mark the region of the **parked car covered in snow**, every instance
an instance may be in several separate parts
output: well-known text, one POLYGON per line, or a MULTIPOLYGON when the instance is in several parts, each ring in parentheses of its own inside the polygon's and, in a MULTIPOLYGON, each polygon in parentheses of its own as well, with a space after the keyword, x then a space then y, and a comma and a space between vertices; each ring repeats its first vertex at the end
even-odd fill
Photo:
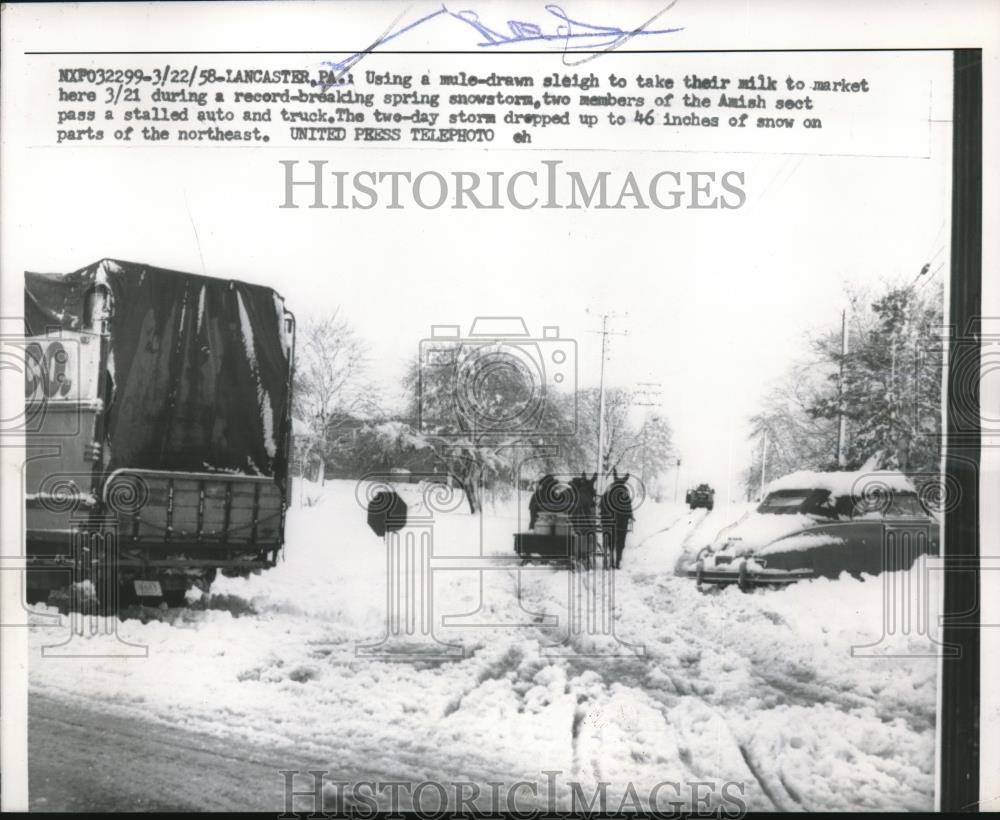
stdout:
POLYGON ((687 491, 686 496, 686 502, 690 509, 703 508, 711 511, 714 507, 714 497, 715 491, 706 483, 701 483, 696 487, 687 491))
POLYGON ((800 471, 771 482, 759 506, 719 533, 698 555, 687 575, 702 584, 737 584, 744 589, 757 585, 779 585, 816 577, 836 578, 844 571, 856 577, 909 568, 921 554, 939 554, 940 526, 935 516, 925 509, 913 484, 905 475, 894 471, 820 472, 800 471))

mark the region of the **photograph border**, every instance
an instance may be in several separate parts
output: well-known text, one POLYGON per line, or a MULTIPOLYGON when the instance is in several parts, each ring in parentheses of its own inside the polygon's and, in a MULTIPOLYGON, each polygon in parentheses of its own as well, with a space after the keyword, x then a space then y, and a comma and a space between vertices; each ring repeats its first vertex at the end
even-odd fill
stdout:
POLYGON ((980 632, 981 626, 979 489, 981 453, 981 415, 979 379, 963 378, 963 372, 981 374, 979 345, 982 316, 982 124, 983 118, 982 49, 955 49, 954 62, 951 255, 950 260, 949 323, 955 334, 948 350, 946 434, 944 452, 945 479, 958 488, 958 502, 944 514, 943 643, 959 646, 957 658, 943 659, 939 679, 939 767, 938 809, 942 811, 968 811, 977 807, 980 800, 980 632))
MULTIPOLYGON (((947 414, 943 474, 959 488, 959 502, 944 513, 943 599, 942 642, 960 646, 959 658, 942 660, 939 675, 937 810, 944 811, 975 811, 980 801, 980 697, 982 601, 985 596, 981 570, 980 474, 982 435, 979 379, 962 379, 960 371, 973 367, 979 375, 982 313, 983 109, 983 48, 912 48, 692 49, 622 50, 626 53, 698 54, 741 53, 948 51, 953 52, 953 80, 951 242, 948 322, 953 334, 948 346, 948 368, 945 381, 947 414)), ((401 54, 472 54, 484 52, 454 51, 386 51, 401 54)), ((220 52, 108 52, 99 54, 192 54, 220 52)), ((92 54, 96 52, 28 52, 23 54, 92 54)), ((231 55, 263 52, 222 52, 231 55)), ((525 53, 497 51, 492 54, 525 53)))

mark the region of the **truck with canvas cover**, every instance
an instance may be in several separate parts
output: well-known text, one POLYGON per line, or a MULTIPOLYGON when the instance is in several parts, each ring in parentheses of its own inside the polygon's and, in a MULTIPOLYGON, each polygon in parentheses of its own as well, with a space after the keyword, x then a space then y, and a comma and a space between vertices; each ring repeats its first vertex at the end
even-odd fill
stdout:
POLYGON ((289 489, 294 318, 279 295, 267 287, 106 259, 69 274, 25 274, 25 396, 27 588, 30 600, 44 599, 52 589, 88 588, 103 601, 140 599, 181 604, 191 585, 209 583, 217 571, 245 573, 272 566, 281 551, 289 489))

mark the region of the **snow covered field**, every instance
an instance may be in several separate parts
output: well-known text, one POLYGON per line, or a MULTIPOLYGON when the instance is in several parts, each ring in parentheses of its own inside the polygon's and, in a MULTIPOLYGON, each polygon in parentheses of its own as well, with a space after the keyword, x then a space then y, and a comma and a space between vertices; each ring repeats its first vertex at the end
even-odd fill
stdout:
MULTIPOLYGON (((296 500, 289 514, 286 559, 269 572, 246 579, 220 578, 190 610, 142 611, 117 626, 122 639, 150 647, 148 658, 42 659, 40 648, 66 640, 66 628, 32 629, 31 692, 215 736, 238 746, 266 748, 325 762, 336 779, 546 782, 545 771, 559 771, 559 808, 571 808, 566 783, 608 784, 608 807, 616 807, 629 782, 643 798, 657 782, 709 782, 717 796, 723 782, 741 783, 750 810, 929 809, 933 807, 936 668, 931 639, 914 631, 882 643, 883 579, 802 582, 780 591, 704 593, 674 572, 677 565, 748 509, 746 505, 691 511, 680 505, 646 503, 641 507, 615 582, 614 608, 621 655, 609 658, 584 639, 569 639, 566 622, 569 572, 543 567, 479 571, 434 570, 434 617, 471 613, 465 625, 434 626, 439 641, 462 648, 460 660, 393 663, 356 655, 358 644, 376 644, 386 631, 386 549, 366 524, 351 481, 304 488, 310 506, 296 500), (852 657, 851 647, 873 645, 882 657, 852 657), (563 656, 541 650, 562 644, 563 656)), ((518 518, 514 505, 499 505, 479 519, 462 504, 434 520, 434 555, 510 555, 518 518)), ((416 486, 403 490, 412 508, 420 503, 416 486)), ((906 574, 916 580, 923 563, 906 574)))

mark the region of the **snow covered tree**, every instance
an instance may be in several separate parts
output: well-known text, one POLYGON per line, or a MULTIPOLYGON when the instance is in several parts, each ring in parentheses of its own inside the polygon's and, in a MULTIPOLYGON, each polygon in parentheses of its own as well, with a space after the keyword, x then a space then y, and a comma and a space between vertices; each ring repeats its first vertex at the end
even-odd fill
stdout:
POLYGON ((845 466, 854 470, 876 455, 879 468, 899 469, 911 474, 936 473, 940 460, 942 356, 942 301, 940 292, 911 287, 890 286, 880 294, 851 293, 848 355, 842 355, 841 327, 829 327, 809 339, 810 356, 792 364, 786 377, 767 394, 759 412, 751 420, 753 435, 761 443, 745 479, 752 494, 759 487, 765 437, 767 442, 767 476, 776 476, 798 469, 837 469, 839 419, 842 412, 846 421, 845 466))
POLYGON ((359 477, 369 473, 384 473, 408 463, 412 463, 414 452, 422 448, 424 444, 414 434, 409 424, 399 419, 366 420, 354 430, 349 440, 342 441, 335 456, 335 463, 347 474, 359 477))
POLYGON ((408 414, 412 420, 414 441, 430 449, 438 465, 463 487, 471 513, 481 510, 483 490, 506 491, 513 487, 521 464, 528 460, 539 469, 550 469, 558 463, 559 444, 571 430, 566 400, 543 389, 528 366, 521 363, 500 345, 469 345, 457 342, 437 345, 437 364, 413 363, 404 382, 411 402, 408 414))
POLYGON ((811 413, 810 408, 829 391, 829 362, 817 355, 806 361, 793 364, 784 378, 770 389, 763 401, 760 410, 750 419, 751 433, 756 442, 753 459, 744 479, 750 497, 754 496, 761 486, 762 470, 766 464, 767 477, 775 477, 800 469, 827 470, 836 468, 838 427, 836 419, 818 418, 811 413), (766 456, 763 450, 766 441, 766 456))
MULTIPOLYGON (((619 472, 628 471, 651 480, 665 469, 674 453, 671 428, 666 418, 658 414, 646 414, 639 404, 640 392, 624 388, 608 388, 605 392, 603 449, 600 460, 601 473, 607 474, 616 468, 619 472)), ((578 425, 575 458, 589 469, 598 462, 597 449, 600 398, 598 389, 592 388, 577 392, 578 425)))
POLYGON ((815 419, 837 419, 841 404, 848 423, 847 452, 849 463, 862 463, 877 452, 882 452, 881 466, 912 472, 937 471, 940 457, 942 355, 941 348, 942 309, 939 301, 924 297, 912 288, 892 288, 871 303, 869 310, 858 318, 847 356, 842 358, 838 332, 816 339, 816 347, 838 371, 843 359, 844 379, 843 399, 839 398, 837 388, 839 377, 835 372, 829 376, 830 387, 825 395, 817 397, 809 409, 815 419))
POLYGON ((319 481, 323 479, 326 464, 334 449, 340 426, 358 414, 370 414, 376 411, 374 394, 367 380, 367 347, 347 320, 339 315, 339 309, 328 315, 306 318, 298 328, 293 399, 295 416, 307 425, 311 433, 312 456, 318 458, 320 466, 319 481))

